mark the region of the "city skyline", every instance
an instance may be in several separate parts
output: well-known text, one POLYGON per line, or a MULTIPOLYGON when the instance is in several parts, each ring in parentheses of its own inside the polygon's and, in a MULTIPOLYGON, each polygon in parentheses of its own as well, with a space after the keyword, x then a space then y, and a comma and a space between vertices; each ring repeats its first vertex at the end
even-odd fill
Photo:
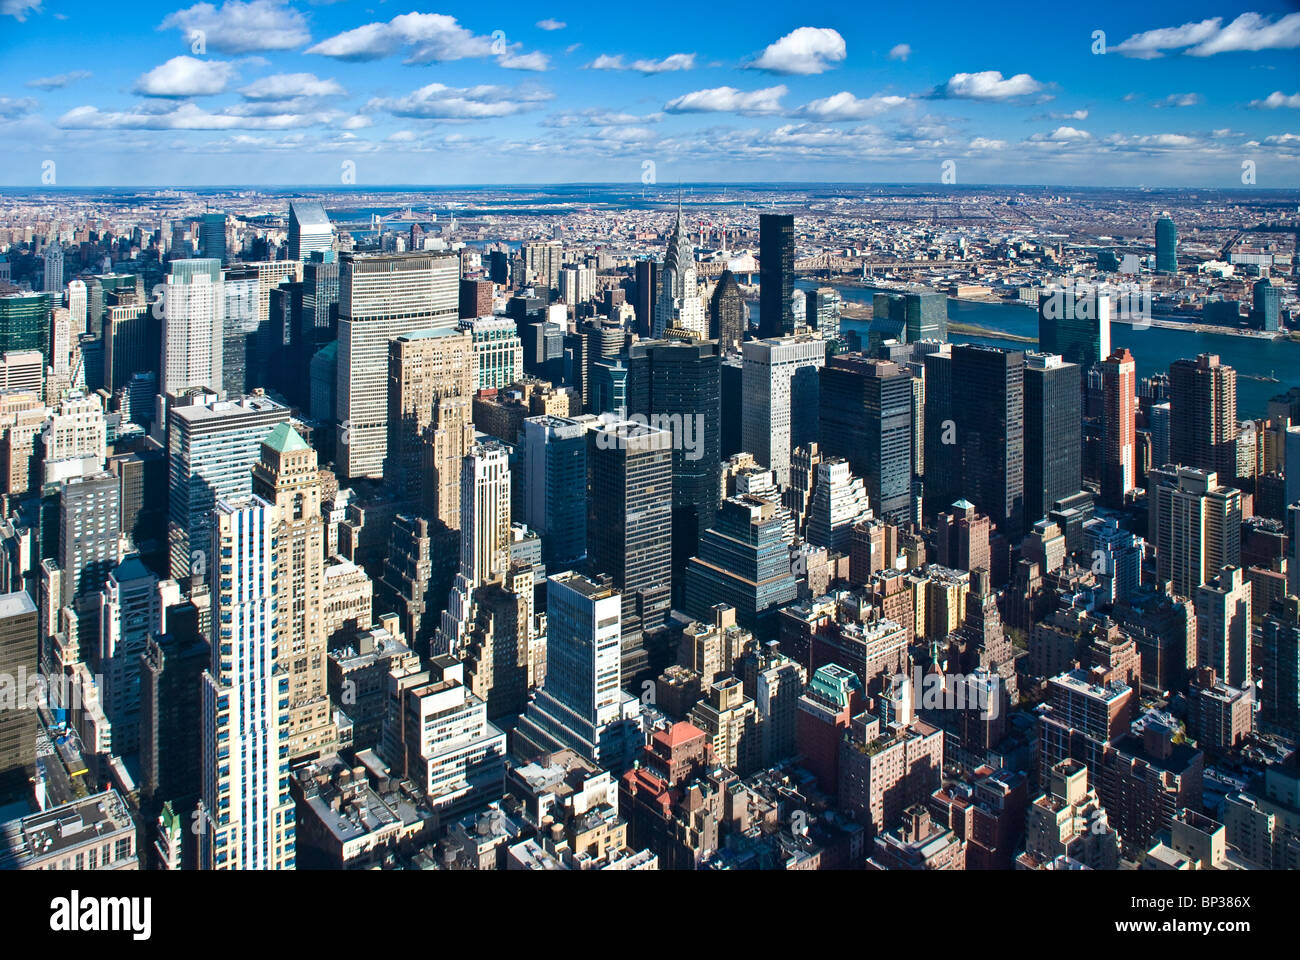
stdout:
POLYGON ((257 185, 591 183, 781 182, 796 168, 799 182, 1166 186, 1276 189, 1300 183, 1300 91, 1286 84, 1300 63, 1300 14, 1282 2, 1223 6, 1159 4, 1139 9, 1045 11, 1027 4, 993 19, 946 2, 918 11, 881 9, 868 20, 833 12, 806 17, 757 5, 725 28, 682 39, 671 9, 606 8, 596 20, 570 4, 489 14, 457 7, 384 16, 389 10, 257 0, 191 5, 143 4, 131 19, 91 4, 7 0, 0 8, 10 80, 0 89, 0 131, 14 146, 0 161, 0 183, 15 187, 257 185), (83 38, 130 45, 131 58, 106 62, 83 38))

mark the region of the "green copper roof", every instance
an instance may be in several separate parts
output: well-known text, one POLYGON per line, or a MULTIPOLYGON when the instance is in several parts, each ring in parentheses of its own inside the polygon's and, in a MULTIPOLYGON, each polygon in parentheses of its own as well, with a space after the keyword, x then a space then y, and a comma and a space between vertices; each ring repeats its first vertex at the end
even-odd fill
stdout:
POLYGON ((263 443, 280 453, 284 453, 309 449, 309 445, 302 439, 301 435, 288 424, 283 422, 276 425, 264 439, 263 443))

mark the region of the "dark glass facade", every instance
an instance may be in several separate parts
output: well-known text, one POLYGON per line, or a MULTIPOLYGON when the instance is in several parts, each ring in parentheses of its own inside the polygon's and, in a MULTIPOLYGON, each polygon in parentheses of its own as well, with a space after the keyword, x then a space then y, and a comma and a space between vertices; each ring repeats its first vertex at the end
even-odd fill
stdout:
POLYGON ((794 219, 792 215, 776 214, 760 214, 760 335, 764 338, 786 336, 794 334, 794 318, 792 301, 794 274, 794 219))
POLYGON ((1032 356, 1027 359, 1024 383, 1024 475, 1025 523, 1027 527, 1045 517, 1055 502, 1078 492, 1082 484, 1080 368, 1075 364, 1063 362, 1055 366, 1044 365, 1041 357, 1032 356))
POLYGON ((890 361, 869 359, 859 354, 832 357, 820 371, 820 444, 823 455, 847 458, 853 473, 863 478, 873 508, 879 516, 897 523, 910 518, 912 475, 912 378, 908 372, 890 361))

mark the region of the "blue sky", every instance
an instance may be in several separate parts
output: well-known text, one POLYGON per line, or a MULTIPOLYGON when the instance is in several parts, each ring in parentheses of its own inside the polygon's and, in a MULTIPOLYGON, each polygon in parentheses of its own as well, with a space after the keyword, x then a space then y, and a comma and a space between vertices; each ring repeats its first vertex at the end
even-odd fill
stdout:
POLYGON ((1242 186, 1242 163, 1251 161, 1258 187, 1300 187, 1300 7, 1295 4, 1204 4, 899 3, 808 8, 756 0, 723 20, 706 5, 666 3, 590 3, 464 4, 253 2, 112 5, 80 0, 0 0, 0 185, 36 185, 52 159, 59 185, 339 184, 346 161, 359 184, 640 181, 651 167, 658 182, 788 180, 939 182, 948 160, 959 183, 1242 186))

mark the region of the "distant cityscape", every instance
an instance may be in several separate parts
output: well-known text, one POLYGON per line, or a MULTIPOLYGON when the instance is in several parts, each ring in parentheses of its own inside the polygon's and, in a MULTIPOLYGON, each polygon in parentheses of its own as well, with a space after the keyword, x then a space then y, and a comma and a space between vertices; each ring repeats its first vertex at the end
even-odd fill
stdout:
MULTIPOLYGON (((116 9, 79 0, 0 0, 7 80, 0 106, 0 871, 27 875, 6 894, 16 923, 47 933, 192 938, 214 903, 242 935, 252 902, 276 918, 263 943, 304 937, 296 920, 328 897, 346 927, 369 926, 379 872, 999 871, 995 884, 962 881, 959 907, 1000 933, 1246 933, 1286 921, 1279 894, 1155 877, 1153 873, 1300 870, 1300 130, 1300 13, 1283 3, 1217 12, 1171 4, 975 11, 943 3, 824 12, 826 27, 762 4, 730 12, 668 6, 398 12, 313 0, 232 0, 116 9), (1061 925, 1062 888, 1022 887, 1035 871, 1077 872, 1078 916, 1061 925), (239 894, 202 888, 226 871, 302 871, 294 881, 241 874, 239 894)), ((888 933, 931 942, 932 894, 871 888, 888 933)), ((766 936, 775 923, 751 910, 709 934, 766 936)), ((535 939, 543 913, 505 907, 535 939)), ((390 919, 364 933, 403 944, 390 919)))
POLYGON ((1293 869, 1299 728, 1300 387, 1231 366, 1203 342, 1294 348, 1296 197, 1205 202, 1177 191, 965 190, 959 199, 908 188, 688 186, 621 206, 613 188, 327 193, 124 191, 12 196, 0 229, 0 448, 4 451, 0 629, 9 699, 0 715, 5 794, 2 864, 14 869, 1293 869), (1149 327, 1188 349, 1158 372, 1138 376, 1136 336, 1149 327), (1036 316, 1034 335, 951 319, 972 303, 1036 316), (1260 416, 1238 416, 1238 376, 1269 392, 1260 416))

